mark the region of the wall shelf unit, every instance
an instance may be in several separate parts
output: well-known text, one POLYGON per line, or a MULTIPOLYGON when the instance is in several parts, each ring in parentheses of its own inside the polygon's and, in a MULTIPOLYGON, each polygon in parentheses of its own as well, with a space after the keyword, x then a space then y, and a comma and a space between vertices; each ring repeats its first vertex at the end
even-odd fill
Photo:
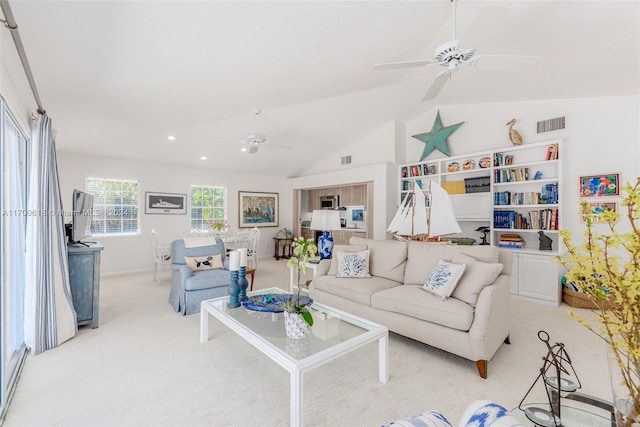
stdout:
POLYGON ((399 165, 399 204, 409 194, 416 182, 424 186, 432 179, 437 182, 449 193, 456 217, 465 232, 465 223, 469 223, 472 229, 479 224, 490 227, 489 241, 492 245, 508 248, 514 251, 514 264, 512 292, 514 297, 552 305, 559 305, 561 297, 557 266, 552 256, 558 255, 561 244, 558 231, 562 229, 562 163, 559 156, 562 151, 562 140, 554 139, 457 156, 399 165), (539 230, 551 240, 552 250, 539 250, 539 230), (538 274, 527 274, 535 270, 538 274))

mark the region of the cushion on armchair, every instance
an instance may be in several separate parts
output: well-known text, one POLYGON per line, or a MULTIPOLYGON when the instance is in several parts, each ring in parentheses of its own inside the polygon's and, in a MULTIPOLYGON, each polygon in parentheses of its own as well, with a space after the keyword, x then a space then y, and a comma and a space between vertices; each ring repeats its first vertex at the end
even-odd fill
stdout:
POLYGON ((422 414, 396 421, 381 427, 414 427, 418 426, 423 427, 453 427, 449 421, 447 420, 445 416, 435 411, 429 411, 422 414))

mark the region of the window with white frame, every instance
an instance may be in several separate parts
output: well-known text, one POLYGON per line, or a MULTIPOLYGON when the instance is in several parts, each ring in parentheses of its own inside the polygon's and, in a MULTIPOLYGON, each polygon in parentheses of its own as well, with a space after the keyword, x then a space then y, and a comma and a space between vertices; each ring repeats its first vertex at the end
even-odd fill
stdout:
POLYGON ((226 225, 226 191, 224 187, 209 186, 191 185, 191 230, 210 230, 214 229, 213 224, 217 223, 226 225))
POLYGON ((88 177, 86 183, 86 191, 93 196, 93 216, 91 230, 93 235, 126 235, 139 234, 139 186, 136 180, 112 179, 88 177))

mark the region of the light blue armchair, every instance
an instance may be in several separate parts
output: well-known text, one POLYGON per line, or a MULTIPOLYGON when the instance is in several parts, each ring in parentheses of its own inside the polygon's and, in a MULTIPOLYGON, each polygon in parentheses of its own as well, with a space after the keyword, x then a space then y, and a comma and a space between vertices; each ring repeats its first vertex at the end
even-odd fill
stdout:
POLYGON ((171 255, 172 283, 169 300, 175 311, 186 315, 200 312, 200 301, 227 295, 230 281, 228 266, 228 261, 223 241, 215 237, 216 244, 193 247, 185 247, 185 239, 179 239, 171 242, 171 255), (210 255, 220 255, 224 268, 194 271, 186 264, 185 257, 204 257, 210 255))

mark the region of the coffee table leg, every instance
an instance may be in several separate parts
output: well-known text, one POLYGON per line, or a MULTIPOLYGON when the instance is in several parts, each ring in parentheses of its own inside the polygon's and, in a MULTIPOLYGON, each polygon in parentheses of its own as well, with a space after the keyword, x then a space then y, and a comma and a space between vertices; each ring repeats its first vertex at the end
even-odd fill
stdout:
POLYGON ((208 318, 209 314, 204 308, 204 306, 201 306, 200 317, 200 343, 204 343, 208 342, 208 323, 209 325, 208 318))
POLYGON ((379 339, 379 380, 383 383, 387 383, 388 379, 388 334, 386 334, 379 339))
POLYGON ((295 369, 291 371, 291 420, 291 427, 302 427, 303 423, 303 382, 302 373, 299 369, 295 369))

